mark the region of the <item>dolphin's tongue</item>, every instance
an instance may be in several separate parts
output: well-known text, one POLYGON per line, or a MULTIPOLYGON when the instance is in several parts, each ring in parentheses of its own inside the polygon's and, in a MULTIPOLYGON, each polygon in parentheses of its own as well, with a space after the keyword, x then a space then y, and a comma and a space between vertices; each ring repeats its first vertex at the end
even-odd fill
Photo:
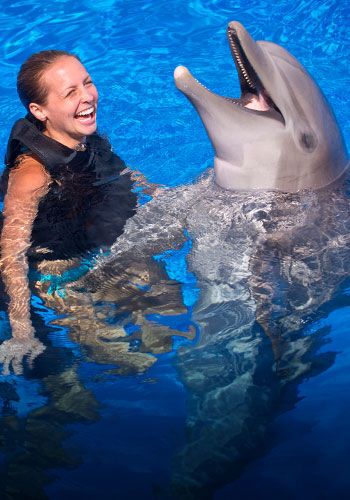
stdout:
POLYGON ((244 107, 255 110, 260 111, 266 111, 270 110, 271 106, 269 105, 268 101, 265 96, 261 93, 256 94, 251 94, 249 95, 249 99, 248 101, 244 103, 244 107))

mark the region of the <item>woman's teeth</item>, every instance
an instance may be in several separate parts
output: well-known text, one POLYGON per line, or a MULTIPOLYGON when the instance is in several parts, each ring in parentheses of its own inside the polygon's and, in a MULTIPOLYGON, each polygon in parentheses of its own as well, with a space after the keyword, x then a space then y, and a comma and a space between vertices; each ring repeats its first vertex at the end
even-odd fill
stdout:
POLYGON ((92 107, 86 109, 76 114, 76 118, 81 118, 85 119, 88 118, 92 118, 94 114, 95 110, 95 109, 92 105, 92 107))

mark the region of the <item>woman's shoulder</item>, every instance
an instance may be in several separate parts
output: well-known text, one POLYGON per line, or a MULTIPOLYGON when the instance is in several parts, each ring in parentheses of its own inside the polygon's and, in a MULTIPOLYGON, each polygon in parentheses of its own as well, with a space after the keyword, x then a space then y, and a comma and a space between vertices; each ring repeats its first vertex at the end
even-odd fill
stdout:
POLYGON ((29 192, 34 191, 46 186, 50 183, 51 179, 43 164, 40 161, 34 154, 29 152, 20 155, 16 160, 16 162, 10 173, 9 182, 12 188, 19 192, 29 192))

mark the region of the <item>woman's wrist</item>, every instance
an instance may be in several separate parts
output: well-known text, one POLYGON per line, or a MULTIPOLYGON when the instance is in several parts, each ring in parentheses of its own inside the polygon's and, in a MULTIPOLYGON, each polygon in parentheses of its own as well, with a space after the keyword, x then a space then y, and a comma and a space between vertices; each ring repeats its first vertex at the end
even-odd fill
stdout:
POLYGON ((12 337, 18 339, 18 340, 22 339, 26 339, 34 337, 34 329, 31 320, 30 315, 21 318, 11 317, 10 313, 10 322, 12 334, 12 337))

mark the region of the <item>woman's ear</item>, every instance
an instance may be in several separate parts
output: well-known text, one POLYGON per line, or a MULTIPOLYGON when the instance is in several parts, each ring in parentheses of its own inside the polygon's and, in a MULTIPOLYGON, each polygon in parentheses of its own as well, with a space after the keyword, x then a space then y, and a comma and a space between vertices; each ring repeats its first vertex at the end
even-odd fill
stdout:
POLYGON ((43 122, 47 119, 46 114, 42 106, 39 105, 35 103, 30 103, 29 106, 29 110, 32 114, 34 117, 43 122))

